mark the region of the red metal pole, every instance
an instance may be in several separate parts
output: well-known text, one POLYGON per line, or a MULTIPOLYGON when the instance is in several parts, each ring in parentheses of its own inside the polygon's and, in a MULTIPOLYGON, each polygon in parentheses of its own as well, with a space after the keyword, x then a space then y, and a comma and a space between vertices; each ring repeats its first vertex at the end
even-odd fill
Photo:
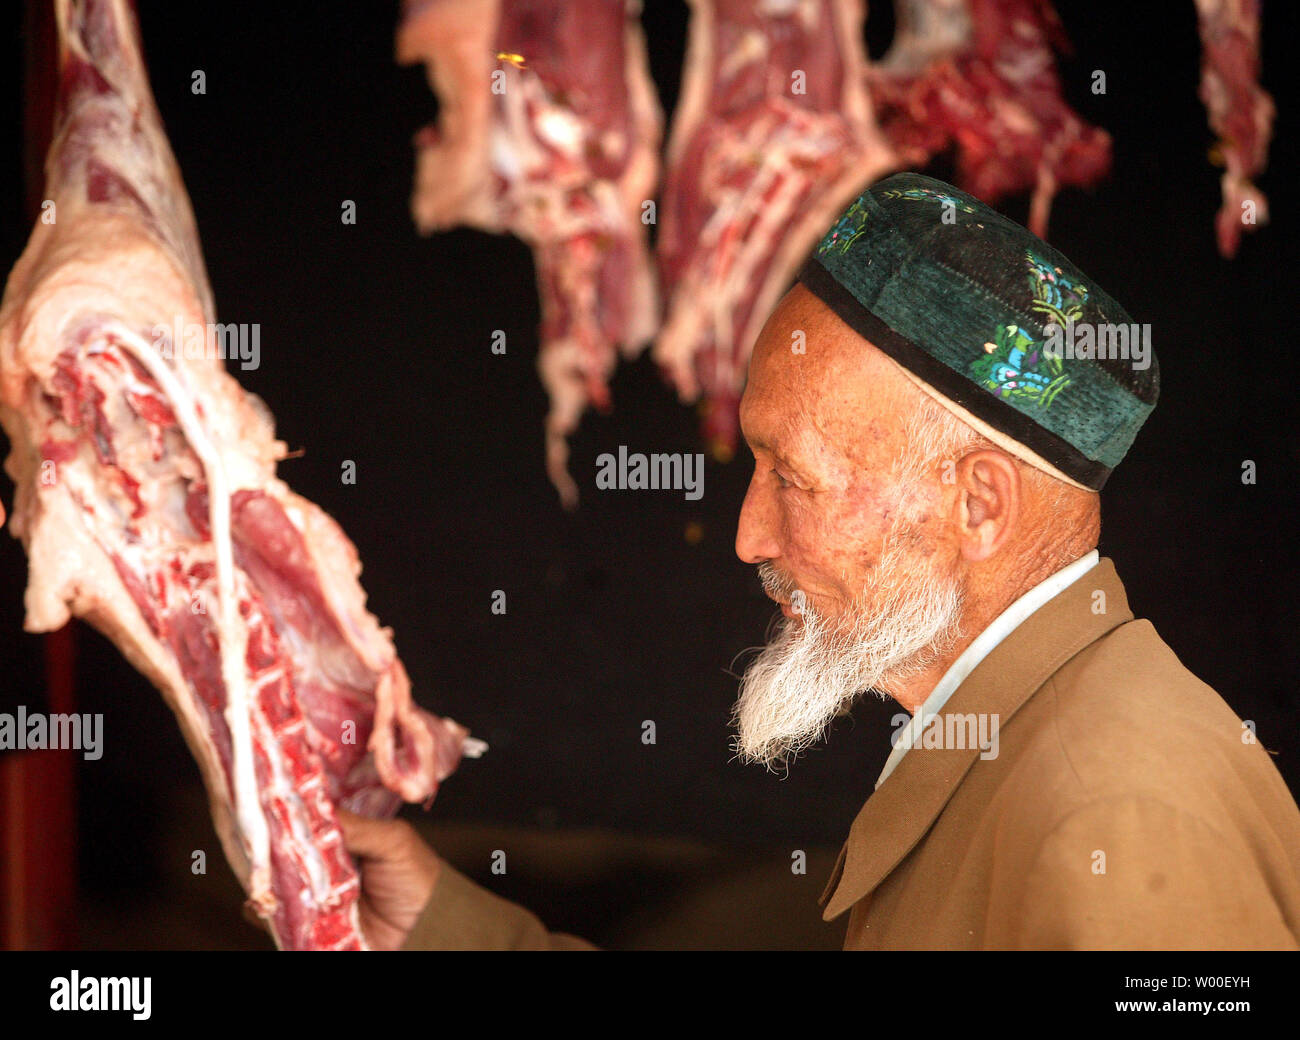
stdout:
MULTIPOLYGON (((76 947, 76 750, 64 749, 8 753, 0 757, 0 938, 6 949, 67 949, 76 947)), ((50 0, 27 0, 25 13, 24 98, 24 167, 28 215, 36 220, 44 189, 44 162, 51 138, 57 70, 56 29, 50 0)), ((51 713, 75 713, 75 621, 44 637, 46 702, 51 713)))

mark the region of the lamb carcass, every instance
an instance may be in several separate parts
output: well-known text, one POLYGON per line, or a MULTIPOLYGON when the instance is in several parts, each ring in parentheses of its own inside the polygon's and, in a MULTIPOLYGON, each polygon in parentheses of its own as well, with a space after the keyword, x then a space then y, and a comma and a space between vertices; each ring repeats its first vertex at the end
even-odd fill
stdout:
POLYGON ((670 135, 656 251, 667 304, 666 318, 653 352, 685 402, 706 396, 704 432, 716 456, 728 458, 737 444, 737 409, 752 345, 764 321, 812 247, 848 202, 868 184, 899 165, 897 156, 877 127, 866 87, 862 0, 693 0, 681 96, 670 135))
POLYGON ((658 174, 662 116, 650 77, 637 0, 407 0, 397 35, 397 60, 403 64, 423 62, 440 104, 438 123, 416 134, 417 166, 412 212, 419 231, 427 233, 461 224, 516 235, 532 247, 541 302, 539 371, 552 401, 546 423, 548 473, 567 506, 575 504, 578 490, 567 470, 568 440, 588 405, 609 408, 608 380, 621 352, 632 357, 652 338, 658 323, 658 296, 647 244, 647 229, 658 174))
POLYGON ((286 454, 266 408, 223 369, 231 343, 213 323, 213 305, 191 209, 150 91, 137 28, 127 0, 58 0, 59 81, 54 135, 46 166, 46 208, 9 279, 0 309, 0 418, 12 444, 6 465, 17 486, 11 526, 30 556, 25 628, 34 632, 57 630, 74 614, 100 629, 164 694, 200 767, 224 853, 279 946, 297 949, 364 948, 357 912, 359 881, 337 825, 336 805, 377 816, 393 813, 401 800, 427 801, 465 754, 481 750, 462 727, 416 708, 390 633, 365 610, 356 550, 329 516, 275 478, 276 463, 286 454))

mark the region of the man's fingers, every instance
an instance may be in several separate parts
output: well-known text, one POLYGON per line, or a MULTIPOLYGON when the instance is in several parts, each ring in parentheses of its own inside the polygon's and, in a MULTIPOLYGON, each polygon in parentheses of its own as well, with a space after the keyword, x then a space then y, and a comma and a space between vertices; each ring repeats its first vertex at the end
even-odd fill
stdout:
POLYGON ((357 857, 379 859, 391 858, 395 849, 399 848, 405 837, 401 832, 409 825, 399 820, 379 820, 364 816, 339 808, 337 814, 345 845, 349 853, 357 857))

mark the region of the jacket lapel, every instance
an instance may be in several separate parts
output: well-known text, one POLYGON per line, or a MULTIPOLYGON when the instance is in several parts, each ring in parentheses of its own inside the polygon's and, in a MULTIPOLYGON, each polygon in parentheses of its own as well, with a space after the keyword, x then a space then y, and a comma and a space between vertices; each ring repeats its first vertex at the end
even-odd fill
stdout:
MULTIPOLYGON (((1034 613, 1004 639, 972 672, 943 707, 939 717, 951 714, 996 713, 1000 730, 1045 681, 1080 650, 1133 617, 1111 559, 1102 557, 1096 566, 1034 613), (1097 589, 1105 593, 1104 602, 1093 598, 1097 589)), ((918 745, 909 751, 880 788, 871 795, 851 826, 850 834, 819 902, 824 906, 823 920, 832 920, 876 888, 921 840, 981 753, 979 747, 960 749, 923 749, 918 745)))

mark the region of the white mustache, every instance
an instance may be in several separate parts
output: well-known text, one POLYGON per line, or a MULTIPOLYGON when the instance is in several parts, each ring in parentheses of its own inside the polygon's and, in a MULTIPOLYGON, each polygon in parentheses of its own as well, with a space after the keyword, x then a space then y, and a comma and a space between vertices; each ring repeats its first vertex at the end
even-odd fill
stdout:
POLYGON ((766 594, 777 600, 789 602, 797 588, 793 580, 779 573, 773 564, 769 561, 765 561, 757 567, 760 581, 766 594))

